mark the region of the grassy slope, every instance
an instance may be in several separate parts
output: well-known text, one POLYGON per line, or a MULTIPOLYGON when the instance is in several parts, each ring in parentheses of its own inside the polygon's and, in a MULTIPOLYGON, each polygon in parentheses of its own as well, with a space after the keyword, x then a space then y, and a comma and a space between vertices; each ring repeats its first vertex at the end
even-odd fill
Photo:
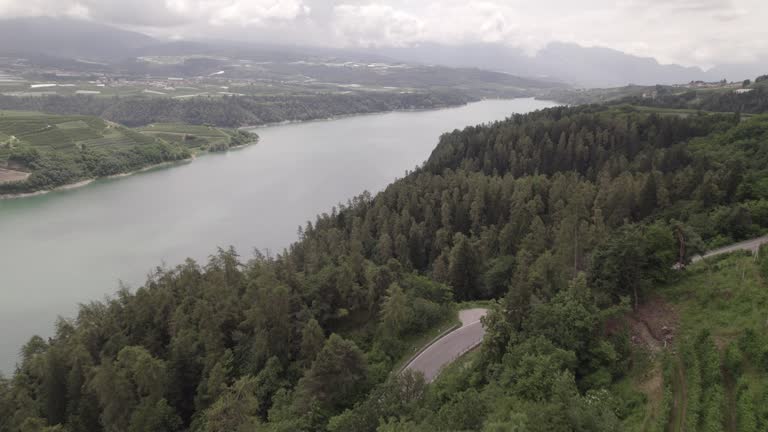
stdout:
MULTIPOLYGON (((674 342, 671 348, 655 355, 637 353, 630 377, 616 386, 624 394, 634 394, 637 403, 630 407, 632 414, 625 424, 626 430, 639 431, 667 430, 674 431, 694 429, 684 427, 685 410, 687 405, 685 379, 686 370, 679 358, 679 346, 681 341, 694 338, 703 330, 709 330, 722 358, 727 345, 737 341, 747 329, 753 329, 762 334, 766 332, 768 304, 768 285, 761 274, 758 261, 752 256, 742 253, 735 253, 721 257, 709 259, 688 268, 685 275, 677 282, 660 288, 657 292, 672 306, 679 316, 679 322, 674 342), (663 364, 666 360, 670 364, 667 382, 671 381, 672 399, 669 421, 660 420, 663 403, 663 364)), ((743 375, 751 391, 756 395, 764 394, 768 387, 768 371, 760 365, 751 364, 746 360, 743 375)), ((734 430, 732 420, 736 417, 733 385, 725 377, 726 402, 723 408, 727 426, 724 430, 734 430)))
POLYGON ((736 338, 747 328, 765 327, 766 312, 768 304, 768 288, 761 275, 754 257, 741 253, 735 253, 720 259, 712 258, 693 266, 688 270, 689 274, 677 283, 663 288, 661 292, 671 302, 680 308, 681 325, 680 336, 693 336, 702 329, 709 329, 718 347, 723 347, 736 338))

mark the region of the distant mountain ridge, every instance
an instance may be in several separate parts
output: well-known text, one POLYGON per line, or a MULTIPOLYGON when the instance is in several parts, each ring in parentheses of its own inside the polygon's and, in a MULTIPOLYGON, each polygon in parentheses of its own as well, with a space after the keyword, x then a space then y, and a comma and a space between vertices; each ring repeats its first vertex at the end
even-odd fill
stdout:
POLYGON ((24 73, 42 71, 50 75, 60 71, 80 73, 98 73, 112 76, 151 77, 198 77, 226 73, 228 79, 265 80, 281 83, 290 82, 300 86, 354 85, 358 87, 414 88, 465 93, 472 98, 533 96, 532 90, 565 87, 561 83, 484 70, 476 67, 454 68, 443 66, 404 65, 399 61, 365 51, 324 47, 283 45, 271 43, 251 43, 213 39, 171 41, 88 21, 63 18, 26 18, 0 21, 0 57, 26 58, 24 73))
POLYGON ((60 57, 92 59, 117 59, 123 57, 132 51, 158 43, 156 39, 141 33, 124 30, 111 26, 84 20, 42 17, 0 20, 0 55, 46 55, 60 57))
POLYGON ((170 41, 157 39, 144 34, 90 21, 67 18, 36 17, 0 20, 0 56, 46 56, 62 58, 109 61, 127 61, 140 56, 159 55, 167 56, 196 54, 259 57, 292 61, 309 57, 334 57, 370 62, 404 62, 460 68, 484 69, 518 76, 559 81, 581 87, 616 87, 631 84, 646 85, 683 83, 695 80, 718 81, 723 78, 736 81, 754 77, 768 72, 768 56, 752 63, 720 65, 708 71, 695 67, 661 64, 653 58, 630 55, 613 49, 598 47, 584 47, 570 43, 552 42, 534 56, 527 55, 521 49, 498 43, 483 43, 454 46, 427 43, 411 47, 383 47, 368 49, 343 49, 308 46, 287 46, 215 40, 201 41, 170 41))
POLYGON ((631 84, 645 85, 685 83, 696 80, 717 81, 724 78, 733 81, 753 78, 768 71, 768 59, 751 63, 722 65, 706 71, 698 67, 687 67, 674 64, 661 64, 653 58, 630 55, 617 50, 601 47, 585 47, 570 43, 552 42, 534 56, 526 55, 521 49, 501 44, 474 44, 459 46, 450 46, 434 44, 424 44, 414 47, 379 48, 377 52, 399 60, 459 67, 471 66, 524 76, 554 78, 582 87, 616 87, 631 84))

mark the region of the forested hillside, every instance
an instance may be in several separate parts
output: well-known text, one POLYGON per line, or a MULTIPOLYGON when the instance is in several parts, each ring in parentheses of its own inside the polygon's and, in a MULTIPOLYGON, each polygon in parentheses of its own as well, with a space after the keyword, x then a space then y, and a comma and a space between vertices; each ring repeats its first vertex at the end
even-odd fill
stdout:
MULTIPOLYGON (((638 358, 624 318, 656 295, 656 287, 681 277, 672 264, 683 263, 705 248, 757 235, 768 227, 768 116, 743 120, 737 115, 695 115, 681 117, 597 106, 554 108, 445 134, 426 164, 374 197, 366 193, 301 227, 298 241, 278 256, 241 257, 233 250, 220 250, 205 263, 186 262, 174 268, 159 268, 137 292, 120 291, 112 300, 83 305, 76 319, 59 321, 52 339, 33 338, 21 349, 22 359, 14 375, 0 382, 0 430, 99 431, 457 431, 612 431, 636 429, 631 414, 647 402, 639 392, 620 388, 638 358), (418 376, 390 373, 407 352, 406 340, 435 326, 452 312, 454 302, 495 298, 486 322, 487 334, 474 363, 430 387, 418 376)), ((663 410, 637 430, 666 430, 669 420, 663 410)), ((768 420, 762 412, 749 417, 756 431, 768 429, 768 420)), ((714 417, 709 424, 725 427, 727 419, 714 417)))
POLYGON ((87 115, 96 116, 128 126, 142 126, 152 123, 184 123, 196 125, 210 124, 221 127, 236 127, 288 121, 299 121, 328 118, 337 116, 408 109, 423 109, 462 105, 478 99, 461 92, 421 92, 403 93, 382 92, 340 93, 313 93, 296 95, 199 97, 183 99, 148 97, 133 97, 113 98, 78 95, 70 96, 19 97, 11 96, 0 96, 0 109, 27 110, 66 115, 87 115))
POLYGON ((622 87, 595 89, 581 89, 555 88, 539 96, 544 99, 554 100, 565 104, 576 105, 605 103, 615 105, 630 105, 679 110, 721 112, 736 112, 748 114, 760 114, 768 111, 768 75, 762 75, 754 79, 736 83, 720 82, 714 83, 692 82, 686 85, 660 85, 650 86, 630 85, 622 87))
POLYGON ((768 76, 751 88, 744 89, 746 92, 724 91, 695 91, 675 92, 667 88, 660 88, 656 97, 652 98, 647 98, 636 96, 619 99, 619 103, 626 103, 663 108, 692 109, 717 112, 763 113, 768 111, 768 76))

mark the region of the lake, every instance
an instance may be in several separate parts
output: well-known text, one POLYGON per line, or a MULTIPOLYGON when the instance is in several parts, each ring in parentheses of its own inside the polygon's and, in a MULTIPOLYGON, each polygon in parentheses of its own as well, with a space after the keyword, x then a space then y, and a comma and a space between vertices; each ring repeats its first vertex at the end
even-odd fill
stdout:
POLYGON ((56 316, 75 317, 78 303, 100 300, 118 290, 121 282, 131 288, 141 286, 150 270, 160 265, 175 266, 189 256, 202 262, 219 247, 235 246, 245 261, 255 248, 280 252, 296 239, 297 228, 333 206, 365 191, 376 192, 426 160, 442 133, 470 125, 502 119, 507 116, 555 105, 550 102, 527 99, 482 101, 461 107, 430 111, 398 112, 349 117, 340 119, 254 128, 261 137, 260 143, 224 154, 206 154, 187 164, 144 172, 128 177, 96 181, 84 187, 25 198, 0 201, 0 371, 10 375, 20 347, 34 334, 51 335, 56 316))

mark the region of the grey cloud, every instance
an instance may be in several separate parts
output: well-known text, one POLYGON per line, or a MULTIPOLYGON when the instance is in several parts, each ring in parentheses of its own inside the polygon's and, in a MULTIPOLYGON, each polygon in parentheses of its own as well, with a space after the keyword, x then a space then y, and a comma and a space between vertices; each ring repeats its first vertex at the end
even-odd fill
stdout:
POLYGON ((728 10, 734 8, 734 4, 733 0, 627 0, 618 4, 631 8, 638 9, 649 9, 647 8, 662 9, 667 11, 688 12, 707 12, 728 10))
POLYGON ((768 37, 764 30, 768 12, 762 0, 551 0, 327 0, 0 0, 0 16, 85 16, 91 19, 146 31, 154 35, 191 38, 202 35, 247 40, 265 40, 333 46, 403 46, 431 43, 452 45, 489 42, 506 44, 532 53, 554 40, 590 46, 604 46, 639 55, 656 57, 660 62, 707 66, 717 63, 747 61, 768 50, 768 37), (717 33, 718 41, 712 41, 713 32, 717 33))
POLYGON ((167 6, 167 2, 154 0, 107 1, 93 0, 84 0, 80 2, 88 11, 91 18, 116 24, 134 25, 143 26, 173 26, 187 23, 191 20, 170 10, 167 6))

